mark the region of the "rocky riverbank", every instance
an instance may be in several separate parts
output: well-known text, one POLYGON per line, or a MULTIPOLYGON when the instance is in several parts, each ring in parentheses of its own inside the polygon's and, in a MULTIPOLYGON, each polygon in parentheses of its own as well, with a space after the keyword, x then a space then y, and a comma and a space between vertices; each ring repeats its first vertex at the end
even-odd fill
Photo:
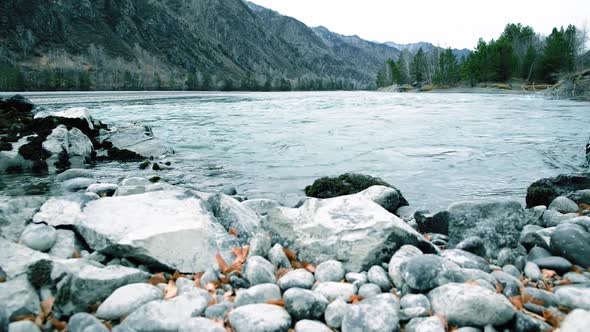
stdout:
POLYGON ((82 166, 123 155, 146 166, 173 151, 156 139, 149 129, 139 124, 110 127, 93 120, 84 108, 58 112, 34 110, 25 99, 0 102, 4 118, 12 117, 0 134, 6 147, 0 154, 7 171, 55 172, 52 197, 23 196, 0 201, 0 331, 290 331, 553 331, 585 331, 590 321, 590 174, 565 175, 535 182, 528 188, 526 209, 518 201, 458 202, 443 211, 416 211, 399 190, 381 179, 355 174, 319 179, 304 190, 310 197, 291 208, 269 199, 247 199, 230 186, 215 194, 164 183, 157 178, 129 177, 115 183, 103 183, 82 166), (26 145, 44 157, 31 160, 27 154, 26 145))

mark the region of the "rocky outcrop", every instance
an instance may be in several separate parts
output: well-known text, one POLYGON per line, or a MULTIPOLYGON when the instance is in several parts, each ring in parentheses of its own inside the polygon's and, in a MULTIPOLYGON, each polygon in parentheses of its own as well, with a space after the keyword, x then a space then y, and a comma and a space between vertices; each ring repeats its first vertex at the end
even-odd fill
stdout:
POLYGON ((404 244, 410 244, 418 246, 426 252, 437 252, 436 247, 430 243, 403 221, 387 211, 361 193, 350 195, 327 199, 309 199, 299 208, 277 208, 271 211, 263 222, 263 227, 272 233, 275 238, 282 241, 288 247, 297 250, 304 259, 313 262, 320 262, 331 259, 341 260, 348 271, 358 271, 375 263, 385 261, 396 250, 404 244))
POLYGON ((528 208, 541 205, 548 206, 556 198, 563 195, 567 195, 573 192, 581 190, 590 189, 590 173, 583 173, 579 174, 566 174, 551 178, 544 178, 533 183, 528 187, 526 199, 527 207, 528 208))

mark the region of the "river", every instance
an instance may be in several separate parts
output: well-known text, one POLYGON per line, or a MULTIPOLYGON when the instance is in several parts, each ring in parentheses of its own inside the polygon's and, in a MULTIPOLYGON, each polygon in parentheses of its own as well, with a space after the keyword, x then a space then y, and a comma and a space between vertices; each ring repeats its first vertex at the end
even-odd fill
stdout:
MULTIPOLYGON (((47 108, 88 107, 93 117, 109 124, 138 121, 151 126, 156 136, 164 140, 176 150, 176 155, 170 158, 172 169, 158 174, 166 181, 213 192, 226 184, 234 184, 241 193, 251 198, 274 198, 291 205, 303 196, 303 188, 319 177, 350 172, 358 172, 380 177, 399 188, 411 204, 436 210, 445 208, 452 202, 464 200, 483 200, 513 198, 524 202, 527 185, 539 178, 585 170, 584 147, 590 133, 590 103, 546 99, 539 96, 511 94, 471 94, 346 92, 229 93, 128 92, 123 93, 95 92, 89 93, 30 93, 25 95, 35 103, 47 108)), ((151 176, 152 170, 140 171, 136 164, 103 163, 94 167, 102 181, 113 181, 129 175, 151 176)), ((9 193, 22 184, 23 177, 2 175, 8 184, 5 192, 9 193)), ((28 175, 25 182, 41 183, 51 180, 28 175)))

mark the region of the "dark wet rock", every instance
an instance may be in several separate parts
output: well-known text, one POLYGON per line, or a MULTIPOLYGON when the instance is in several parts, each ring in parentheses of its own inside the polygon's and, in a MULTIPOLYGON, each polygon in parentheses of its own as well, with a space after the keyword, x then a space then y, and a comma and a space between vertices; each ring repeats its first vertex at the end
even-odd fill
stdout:
POLYGON ((252 285, 267 283, 275 283, 276 281, 275 273, 277 268, 271 263, 267 260, 262 257, 258 256, 250 256, 247 260, 243 268, 243 275, 246 280, 252 285))
POLYGON ((551 245, 552 251, 561 256, 566 258, 575 264, 582 266, 584 268, 590 267, 590 233, 587 232, 582 228, 576 225, 571 225, 565 224, 557 227, 551 238, 551 245))
POLYGON ((287 311, 281 307, 268 304, 253 304, 240 307, 232 311, 229 316, 229 322, 234 331, 239 332, 257 332, 262 331, 287 332, 291 325, 291 318, 287 311))
POLYGON ((365 299, 358 304, 350 305, 347 309, 343 317, 341 330, 344 332, 361 331, 368 331, 366 332, 377 331, 392 332, 398 330, 399 318, 399 301, 391 294, 380 294, 365 299))
POLYGON ((322 282, 332 281, 337 282, 341 281, 345 276, 345 272, 346 272, 342 263, 338 261, 334 260, 329 260, 319 264, 316 268, 315 273, 315 277, 317 281, 322 282))
POLYGON ((82 312, 74 315, 70 317, 67 327, 68 331, 75 332, 106 332, 110 331, 102 323, 102 322, 92 315, 82 312))
POLYGON ((329 304, 326 308, 324 315, 325 321, 328 326, 339 329, 341 326, 344 315, 349 305, 344 300, 338 299, 329 304))
POLYGON ((562 274, 570 270, 573 266, 568 260, 562 257, 556 256, 552 256, 550 257, 546 257, 540 258, 533 260, 533 264, 534 263, 542 269, 548 269, 553 270, 561 274, 562 274))
POLYGON ((384 208, 393 213, 400 207, 409 205, 405 198, 402 195, 400 191, 386 182, 379 178, 366 175, 350 173, 347 173, 334 178, 326 177, 316 180, 312 185, 305 188, 306 195, 310 197, 321 198, 330 198, 358 193, 373 186, 383 186, 393 188, 397 193, 397 199, 391 196, 384 208))
POLYGON ((450 215, 448 211, 444 211, 436 213, 430 213, 427 211, 416 211, 414 215, 414 220, 417 222, 420 232, 425 233, 431 233, 448 234, 448 230, 449 220, 450 215))
POLYGON ((503 247, 513 247, 517 245, 521 230, 531 217, 530 213, 524 210, 518 201, 502 201, 500 202, 480 203, 468 202, 456 203, 451 205, 448 210, 450 214, 449 223, 449 234, 450 239, 449 244, 451 248, 470 236, 478 236, 483 240, 486 250, 487 256, 492 257, 503 247))
POLYGON ((226 195, 233 196, 238 194, 237 189, 232 185, 227 185, 222 188, 221 192, 226 195))
POLYGON ((558 300, 556 295, 550 292, 544 290, 531 287, 525 287, 523 291, 523 295, 529 296, 533 299, 537 300, 545 307, 552 307, 558 305, 558 300))
POLYGON ((457 249, 450 249, 441 251, 440 255, 444 258, 458 265, 463 268, 477 269, 488 272, 490 270, 488 262, 483 258, 469 252, 457 249))
POLYGON ((329 303, 328 299, 320 293, 300 288, 291 288, 283 294, 283 299, 285 303, 285 307, 291 316, 297 319, 320 319, 324 314, 324 312, 329 303))
POLYGON ((530 250, 532 248, 536 246, 539 247, 549 250, 550 249, 548 244, 545 240, 539 233, 535 232, 530 232, 525 234, 525 235, 520 237, 519 242, 526 250, 530 250))
POLYGON ((590 173, 582 173, 584 174, 562 175, 552 178, 545 178, 537 181, 530 185, 527 190, 526 202, 528 208, 541 205, 549 206, 552 201, 559 196, 568 194, 575 191, 587 189, 590 189, 590 173))
POLYGON ((574 213, 578 212, 579 208, 576 202, 575 202, 571 200, 565 196, 559 196, 554 199, 548 207, 549 210, 554 210, 564 214, 573 213, 574 213))
POLYGON ((502 267, 505 265, 509 264, 513 264, 516 259, 516 256, 512 248, 501 248, 497 255, 496 264, 497 265, 502 267))
POLYGON ((501 325, 506 323, 512 319, 516 311, 507 298, 483 287, 474 285, 450 283, 431 290, 428 294, 434 313, 443 315, 451 325, 464 326, 484 326, 489 324, 494 325, 501 325))
POLYGON ((412 258, 402 263, 400 267, 401 273, 405 283, 413 289, 421 291, 426 291, 435 288, 443 283, 444 275, 449 269, 449 264, 443 259, 435 255, 428 254, 412 258))
POLYGON ((506 273, 502 271, 495 271, 490 274, 497 280, 497 282, 501 284, 503 289, 502 293, 508 297, 512 297, 515 296, 520 295, 520 291, 523 286, 522 282, 517 278, 506 273))
POLYGON ((525 276, 533 281, 541 280, 543 276, 539 266, 534 263, 530 261, 528 262, 527 262, 524 270, 525 276))
POLYGON ((151 163, 149 162, 151 161, 146 160, 142 162, 141 162, 138 167, 140 170, 144 170, 148 168, 151 163))
POLYGON ((481 257, 485 257, 486 255, 485 249, 483 241, 480 237, 476 236, 471 236, 466 238, 460 242, 454 248, 469 252, 481 257))
POLYGON ((284 275, 278 280, 278 284, 281 289, 285 291, 291 288, 298 288, 311 289, 315 281, 314 275, 305 269, 295 269, 297 270, 290 271, 284 275))
POLYGON ((421 250, 411 245, 403 245, 391 258, 389 264, 388 271, 389 275, 395 286, 400 290, 405 283, 401 271, 401 265, 408 260, 423 254, 421 250))
POLYGON ((4 307, 6 316, 7 316, 11 322, 15 317, 31 315, 36 317, 41 311, 40 301, 35 289, 28 280, 26 276, 19 276, 19 277, 0 283, 0 307, 4 307))
POLYGON ((533 247, 529 252, 528 257, 527 257, 529 261, 533 261, 539 258, 542 258, 554 256, 549 251, 541 247, 533 247))
POLYGON ((509 265, 505 265, 502 267, 502 271, 516 278, 519 278, 521 275, 521 271, 518 269, 513 265, 507 264, 509 265))
POLYGON ((526 314, 517 311, 514 326, 515 332, 548 332, 553 330, 553 327, 545 322, 526 314))
POLYGON ((250 304, 265 303, 271 301, 276 301, 281 299, 281 292, 278 286, 274 284, 270 284, 260 284, 250 287, 252 288, 238 290, 235 299, 234 305, 237 307, 250 304))

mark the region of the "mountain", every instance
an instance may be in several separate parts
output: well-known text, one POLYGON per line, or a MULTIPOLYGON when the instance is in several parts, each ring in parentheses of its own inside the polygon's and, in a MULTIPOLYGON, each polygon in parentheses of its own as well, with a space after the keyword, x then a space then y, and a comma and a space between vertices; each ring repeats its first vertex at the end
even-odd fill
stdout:
MULTIPOLYGON (((405 44, 401 44, 393 42, 385 42, 384 44, 388 46, 396 48, 402 51, 407 50, 414 55, 421 47, 425 53, 429 53, 436 49, 442 50, 443 48, 434 45, 434 44, 426 42, 422 42, 405 44)), ((467 49, 458 49, 452 48, 452 52, 459 60, 463 57, 465 57, 471 53, 471 51, 467 49)))
POLYGON ((341 36, 322 28, 313 29, 294 19, 241 0, 51 0, 2 0, 0 4, 0 75, 0 90, 135 89, 235 89, 244 88, 288 89, 306 81, 306 88, 373 88, 375 74, 388 57, 396 58, 400 50, 383 44, 369 42, 356 37, 341 36))

